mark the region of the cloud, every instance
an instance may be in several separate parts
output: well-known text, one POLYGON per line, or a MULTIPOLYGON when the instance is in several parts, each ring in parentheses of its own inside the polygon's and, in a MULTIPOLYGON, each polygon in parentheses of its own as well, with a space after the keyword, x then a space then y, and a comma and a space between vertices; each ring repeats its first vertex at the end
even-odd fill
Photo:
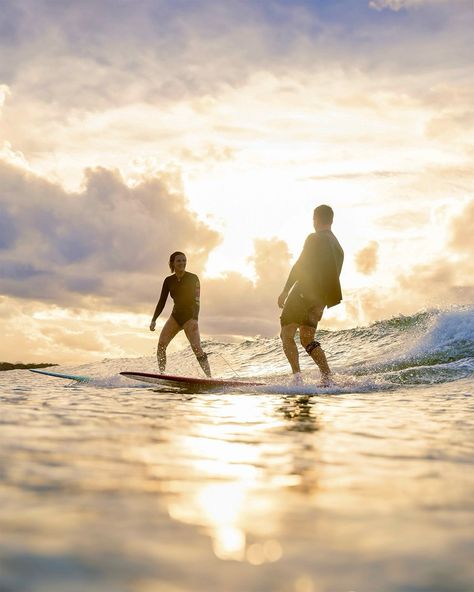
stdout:
POLYGON ((404 171, 395 170, 379 171, 375 170, 373 171, 356 172, 346 173, 340 173, 321 175, 315 175, 308 178, 312 180, 332 180, 336 181, 343 180, 361 180, 363 181, 372 178, 377 178, 388 179, 394 177, 400 177, 414 174, 413 173, 404 171))
POLYGON ((8 86, 3 84, 0 84, 0 107, 1 109, 4 105, 7 98, 11 93, 11 92, 8 86))
POLYGON ((279 334, 281 309, 278 308, 277 299, 283 288, 291 268, 292 256, 285 241, 274 237, 269 239, 255 239, 254 244, 254 252, 250 259, 255 269, 255 281, 253 282, 241 274, 233 272, 226 273, 222 277, 206 279, 202 284, 202 303, 200 324, 202 332, 212 335, 229 336, 242 338, 256 336, 273 337, 279 334))
POLYGON ((191 150, 187 148, 183 148, 180 155, 182 159, 191 161, 200 162, 204 161, 209 162, 220 162, 230 160, 234 157, 234 150, 228 146, 220 146, 209 144, 207 144, 199 150, 191 150))
POLYGON ((77 351, 102 355, 110 343, 106 336, 102 336, 99 331, 90 329, 87 330, 75 331, 60 326, 44 327, 41 334, 47 339, 51 340, 51 344, 60 345, 65 348, 73 351, 77 351))
POLYGON ((378 226, 384 229, 385 233, 390 232, 394 233, 406 232, 407 228, 421 228, 425 226, 429 220, 430 211, 422 209, 421 212, 419 206, 415 209, 402 209, 396 208, 396 210, 389 214, 385 214, 376 220, 378 226))
POLYGON ((474 125, 474 110, 461 111, 458 109, 432 118, 426 127, 426 134, 431 138, 443 141, 449 140, 459 143, 463 141, 470 144, 471 138, 471 131, 474 125))
POLYGON ((355 256, 355 262, 357 271, 365 275, 373 274, 376 270, 378 263, 378 255, 379 245, 377 241, 371 241, 367 246, 358 252, 355 256))
POLYGON ((474 285, 465 284, 461 278, 467 279, 464 274, 465 269, 460 273, 456 268, 455 264, 437 260, 425 265, 417 265, 406 274, 398 277, 400 291, 405 293, 413 306, 414 302, 422 303, 420 308, 431 305, 436 306, 448 306, 454 304, 466 304, 471 302, 474 291, 474 285))
POLYGON ((474 202, 472 198, 466 201, 460 212, 445 219, 446 227, 446 239, 440 250, 443 255, 436 255, 425 263, 413 265, 406 261, 407 269, 398 273, 394 278, 393 284, 388 284, 384 286, 376 285, 366 289, 352 290, 345 303, 348 315, 362 323, 388 318, 393 315, 408 314, 431 307, 448 307, 454 305, 472 304, 474 297, 474 238, 471 229, 474 222, 474 202))
MULTIPOLYGON (((430 219, 443 204, 467 198, 473 189, 471 130, 473 101, 470 4, 442 1, 373 1, 371 10, 368 2, 275 2, 174 2, 159 0, 62 3, 39 0, 26 0, 4 3, 0 12, 0 139, 0 159, 0 291, 24 305, 41 299, 44 307, 56 305, 94 313, 105 309, 139 311, 151 314, 165 274, 168 253, 176 248, 188 251, 190 270, 199 273, 222 237, 201 219, 215 220, 225 242, 225 269, 220 278, 203 279, 202 331, 207 334, 276 335, 279 313, 275 301, 290 265, 289 247, 270 236, 281 235, 295 250, 301 230, 301 213, 317 194, 346 210, 338 219, 348 256, 344 271, 373 288, 356 291, 347 279, 344 305, 354 319, 368 319, 426 306, 426 291, 433 302, 463 300, 469 292, 471 263, 462 244, 472 244, 462 226, 430 226, 430 219), (234 272, 250 253, 256 281, 234 272), (171 171, 182 170, 189 203, 171 171), (354 252, 366 277, 362 278, 354 272, 354 252), (369 237, 377 240, 380 250, 366 246, 369 237), (435 250, 446 237, 444 258, 435 250), (427 10, 407 10, 423 4, 427 10), (267 239, 251 243, 258 235, 267 239)), ((57 343, 72 343, 80 328, 71 325, 57 343)), ((91 348, 100 347, 89 334, 83 336, 91 348)), ((41 334, 41 343, 51 343, 53 333, 41 334)))
POLYGON ((474 249, 474 234, 472 230, 474 227, 474 199, 471 198, 460 214, 453 219, 450 226, 450 233, 449 246, 453 249, 455 253, 466 259, 474 267, 473 257, 474 249))
MULTIPOLYGON (((303 78, 324 72, 369 72, 374 66, 372 46, 377 45, 385 56, 378 65, 386 69, 390 58, 399 55, 399 70, 406 67, 406 57, 413 54, 412 44, 419 42, 425 24, 421 21, 413 22, 402 31, 404 42, 400 42, 400 31, 390 27, 382 28, 371 10, 360 10, 360 2, 349 2, 334 13, 315 3, 309 4, 275 1, 268 4, 231 0, 218 4, 210 0, 181 3, 151 0, 118 2, 112 0, 53 3, 43 0, 25 0, 17 10, 2 10, 3 29, 15 32, 11 38, 6 35, 0 38, 3 59, 0 65, 0 79, 9 84, 20 102, 41 103, 52 119, 61 125, 84 112, 98 112, 133 104, 161 106, 200 97, 216 97, 229 88, 243 88, 256 72, 270 72, 279 78, 299 70, 303 78)), ((377 0, 370 5, 377 9, 405 7, 418 4, 420 0, 377 0)), ((439 0, 424 0, 424 3, 448 4, 439 0)), ((438 38, 438 42, 445 48, 448 40, 438 38)), ((455 60, 457 56, 447 54, 445 59, 455 60)), ((440 61, 436 57, 431 64, 438 66, 440 61)))
MULTIPOLYGON (((0 83, 5 81, 11 91, 5 102, 2 132, 16 150, 21 150, 37 171, 60 178, 70 189, 81 176, 84 168, 98 165, 125 171, 129 161, 156 157, 160 162, 207 166, 211 162, 223 163, 242 153, 259 138, 261 149, 256 157, 265 158, 270 142, 276 154, 282 144, 313 145, 312 156, 325 155, 334 162, 347 162, 347 153, 357 154, 399 152, 401 145, 412 144, 414 153, 420 154, 416 130, 424 123, 421 108, 430 108, 430 91, 438 84, 460 83, 471 63, 467 40, 472 33, 455 11, 440 24, 435 47, 429 24, 415 15, 400 28, 397 14, 379 14, 352 1, 329 8, 326 3, 253 3, 230 0, 219 4, 206 0, 182 3, 162 1, 53 3, 39 0, 26 0, 18 7, 11 6, 0 15, 0 30, 13 32, 0 40, 0 83), (264 76, 274 84, 260 83, 264 76)), ((391 158, 375 164, 374 175, 395 174, 411 161, 408 152, 405 164, 391 158)), ((361 174, 358 162, 341 167, 341 175, 361 174)), ((314 169, 322 179, 331 172, 314 169)), ((301 145, 293 153, 300 162, 301 145)))
POLYGON ((456 1, 450 0, 371 0, 369 3, 369 7, 380 11, 387 8, 394 11, 398 11, 402 9, 406 9, 415 8, 424 5, 429 5, 452 4, 456 1))
MULTIPOLYGON (((39 300, 0 296, 0 320, 3 339, 0 343, 0 360, 39 362, 71 362, 78 363, 115 357, 153 355, 158 334, 148 331, 149 320, 161 287, 161 281, 168 272, 164 270, 145 279, 148 288, 142 308, 144 314, 134 315, 127 312, 138 307, 131 304, 124 307, 122 312, 110 312, 101 301, 102 284, 96 294, 90 294, 90 299, 61 294, 53 296, 52 301, 39 300), (67 302, 66 309, 57 305, 59 301, 67 302), (73 309, 71 302, 79 305, 73 309)), ((284 241, 274 239, 256 240, 252 261, 255 268, 256 278, 255 283, 237 272, 229 272, 218 278, 201 278, 202 298, 200 322, 202 336, 219 336, 225 340, 260 335, 273 337, 279 333, 279 311, 276 300, 286 279, 290 266, 290 254, 284 241)), ((173 348, 187 347, 187 343, 182 335, 173 342, 173 348)), ((171 300, 159 320, 159 327, 170 314, 171 300)), ((189 265, 190 271, 199 271, 199 266, 194 267, 195 259, 190 257, 189 265)), ((132 284, 127 274, 127 283, 132 284)))
POLYGON ((291 255, 285 241, 275 238, 269 239, 255 239, 254 244, 254 254, 250 257, 255 269, 256 279, 254 283, 239 273, 230 272, 219 278, 208 279, 203 285, 202 306, 202 330, 211 334, 250 336, 260 335, 265 336, 275 336, 279 331, 279 321, 280 311, 277 306, 277 299, 286 281, 290 268, 291 255))
POLYGON ((43 302, 0 297, 0 321, 2 336, 0 343, 0 360, 14 362, 43 362, 80 364, 95 361, 101 361, 105 358, 152 355, 156 347, 156 336, 146 329, 149 321, 148 315, 131 315, 127 313, 100 313, 78 309, 65 309, 43 302))
POLYGON ((44 299, 65 306, 106 306, 136 310, 148 302, 159 277, 166 271, 166 263, 169 253, 177 249, 186 251, 196 271, 202 270, 209 253, 220 241, 219 234, 197 219, 181 191, 173 189, 174 179, 165 176, 150 178, 133 187, 127 186, 118 172, 101 168, 86 171, 83 190, 70 194, 61 187, 14 166, 0 162, 0 218, 3 231, 0 244, 0 294, 35 300, 44 299))
POLYGON ((272 58, 279 54, 283 57, 296 41, 301 31, 301 9, 288 8, 276 2, 269 11, 256 3, 244 3, 230 0, 223 4, 202 0, 184 5, 167 1, 145 0, 139 3, 105 0, 99 3, 85 0, 79 4, 51 4, 46 0, 24 1, 20 9, 2 15, 5 25, 17 31, 13 39, 3 40, 4 63, 0 69, 0 77, 13 82, 16 89, 26 92, 34 87, 39 100, 49 103, 60 100, 62 106, 82 110, 94 110, 144 101, 152 103, 182 100, 189 97, 215 94, 221 85, 240 85, 256 69, 270 68, 272 58), (285 41, 281 35, 282 28, 286 33, 285 41))
MULTIPOLYGON (((355 264, 357 271, 371 277, 372 285, 355 289, 343 281, 344 297, 343 304, 336 313, 345 312, 344 318, 331 320, 330 327, 352 326, 358 323, 366 323, 400 314, 411 314, 424 308, 468 304, 474 300, 474 261, 472 257, 474 250, 474 240, 470 230, 474 223, 474 201, 468 199, 462 208, 441 208, 432 221, 437 228, 439 240, 445 240, 439 246, 439 251, 423 264, 414 263, 408 256, 406 262, 381 259, 379 241, 372 241, 356 253, 355 264), (382 264, 392 268, 392 280, 381 282, 378 270, 382 264)), ((268 337, 278 334, 280 310, 276 307, 276 299, 285 281, 291 265, 291 256, 284 241, 273 239, 255 241, 252 261, 255 267, 256 281, 252 282, 240 274, 230 272, 219 278, 205 280, 203 287, 202 331, 211 334, 245 336, 260 335, 268 337)), ((411 235, 418 236, 420 227, 429 220, 430 210, 408 209, 396 213, 385 221, 394 230, 395 252, 401 253, 401 246, 411 235), (394 224, 395 220, 402 220, 401 226, 394 224)))
MULTIPOLYGON (((221 240, 219 234, 197 219, 181 192, 171 189, 176 180, 165 177, 148 179, 134 187, 127 186, 117 171, 100 168, 86 171, 83 187, 80 192, 68 193, 62 187, 8 163, 0 163, 0 219, 2 226, 0 249, 0 292, 1 296, 35 302, 43 301, 45 308, 52 305, 96 313, 106 310, 152 312, 164 278, 168 274, 167 259, 170 252, 176 249, 184 250, 188 254, 189 270, 201 274, 209 254, 221 240)), ((291 256, 285 241, 273 238, 254 240, 254 254, 250 257, 255 269, 255 283, 237 272, 228 272, 221 277, 202 281, 202 302, 203 332, 233 335, 275 335, 279 329, 279 310, 275 302, 289 272, 291 256)), ((54 338, 65 347, 79 346, 82 336, 87 350, 100 350, 100 343, 92 338, 92 333, 53 326, 39 330, 43 344, 54 338)))

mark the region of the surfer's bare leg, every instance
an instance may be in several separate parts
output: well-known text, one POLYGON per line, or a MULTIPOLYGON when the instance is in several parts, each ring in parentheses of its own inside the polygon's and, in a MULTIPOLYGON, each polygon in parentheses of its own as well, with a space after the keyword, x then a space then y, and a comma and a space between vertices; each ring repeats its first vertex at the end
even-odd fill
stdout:
MULTIPOLYGON (((311 348, 309 354, 320 370, 323 384, 329 383, 331 379, 331 373, 325 353, 319 344, 311 348)), ((301 345, 308 351, 307 347, 314 343, 318 343, 314 341, 316 328, 312 327, 306 326, 300 326, 300 337, 301 345)))
POLYGON ((200 365, 206 376, 211 377, 211 372, 208 360, 207 355, 203 350, 201 344, 198 321, 194 319, 189 319, 183 326, 186 336, 200 365))
POLYGON ((157 348, 157 359, 160 373, 164 373, 166 368, 166 351, 167 347, 171 341, 177 334, 181 329, 180 325, 176 321, 171 315, 163 327, 161 331, 157 348))
POLYGON ((298 328, 298 324, 289 324, 282 327, 280 335, 282 342, 283 349, 286 356, 291 367, 293 374, 300 373, 299 354, 297 346, 295 340, 295 335, 298 328))

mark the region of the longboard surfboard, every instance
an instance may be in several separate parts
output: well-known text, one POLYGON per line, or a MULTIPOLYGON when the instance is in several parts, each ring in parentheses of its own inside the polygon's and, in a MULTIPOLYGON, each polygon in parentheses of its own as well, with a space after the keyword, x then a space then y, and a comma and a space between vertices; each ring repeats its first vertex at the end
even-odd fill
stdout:
MULTIPOLYGON (((281 393, 281 385, 274 385, 266 383, 253 381, 228 380, 178 376, 128 371, 120 372, 123 376, 139 381, 158 385, 198 391, 203 391, 207 390, 211 391, 229 387, 239 388, 245 387, 262 386, 266 387, 263 391, 259 388, 259 392, 266 392, 269 394, 281 393)), ((59 373, 36 369, 29 369, 29 371, 42 375, 64 379, 71 381, 86 383, 94 380, 88 376, 59 373)), ((294 391, 294 394, 319 394, 312 390, 314 385, 302 385, 298 387, 292 387, 284 386, 284 391, 287 395, 294 391)), ((327 393, 326 389, 321 386, 323 395, 327 393)))
POLYGON ((266 383, 251 381, 229 380, 207 378, 189 377, 139 372, 129 371, 124 371, 119 374, 131 379, 164 386, 172 386, 184 388, 207 388, 212 389, 216 388, 235 387, 262 386, 266 383))
POLYGON ((28 369, 32 372, 43 375, 59 378, 66 379, 78 382, 90 382, 91 378, 86 376, 76 375, 65 374, 47 371, 36 369, 28 369))

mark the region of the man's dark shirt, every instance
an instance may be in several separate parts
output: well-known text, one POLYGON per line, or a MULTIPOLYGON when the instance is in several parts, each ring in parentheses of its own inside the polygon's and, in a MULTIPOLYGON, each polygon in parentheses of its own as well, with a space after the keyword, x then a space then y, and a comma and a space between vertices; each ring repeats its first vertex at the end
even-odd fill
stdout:
POLYGON ((329 230, 320 230, 309 235, 306 240, 301 254, 291 271, 285 286, 285 291, 289 292, 295 283, 294 289, 302 295, 308 306, 323 305, 330 307, 337 305, 342 299, 342 293, 339 279, 344 257, 344 252, 335 235, 329 230))

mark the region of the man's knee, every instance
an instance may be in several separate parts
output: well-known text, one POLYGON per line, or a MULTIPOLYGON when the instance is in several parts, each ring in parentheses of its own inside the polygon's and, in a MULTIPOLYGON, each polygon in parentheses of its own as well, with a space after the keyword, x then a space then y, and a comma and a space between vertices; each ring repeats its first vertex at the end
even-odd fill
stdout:
POLYGON ((284 344, 294 342, 294 331, 288 329, 287 326, 283 326, 281 330, 280 335, 281 340, 284 344))
POLYGON ((305 349, 315 338, 315 331, 311 330, 307 327, 303 327, 300 329, 300 333, 299 335, 301 346, 305 349))
POLYGON ((306 352, 311 356, 313 351, 317 349, 317 348, 321 348, 321 345, 318 341, 314 340, 313 340, 305 345, 304 345, 306 352))

